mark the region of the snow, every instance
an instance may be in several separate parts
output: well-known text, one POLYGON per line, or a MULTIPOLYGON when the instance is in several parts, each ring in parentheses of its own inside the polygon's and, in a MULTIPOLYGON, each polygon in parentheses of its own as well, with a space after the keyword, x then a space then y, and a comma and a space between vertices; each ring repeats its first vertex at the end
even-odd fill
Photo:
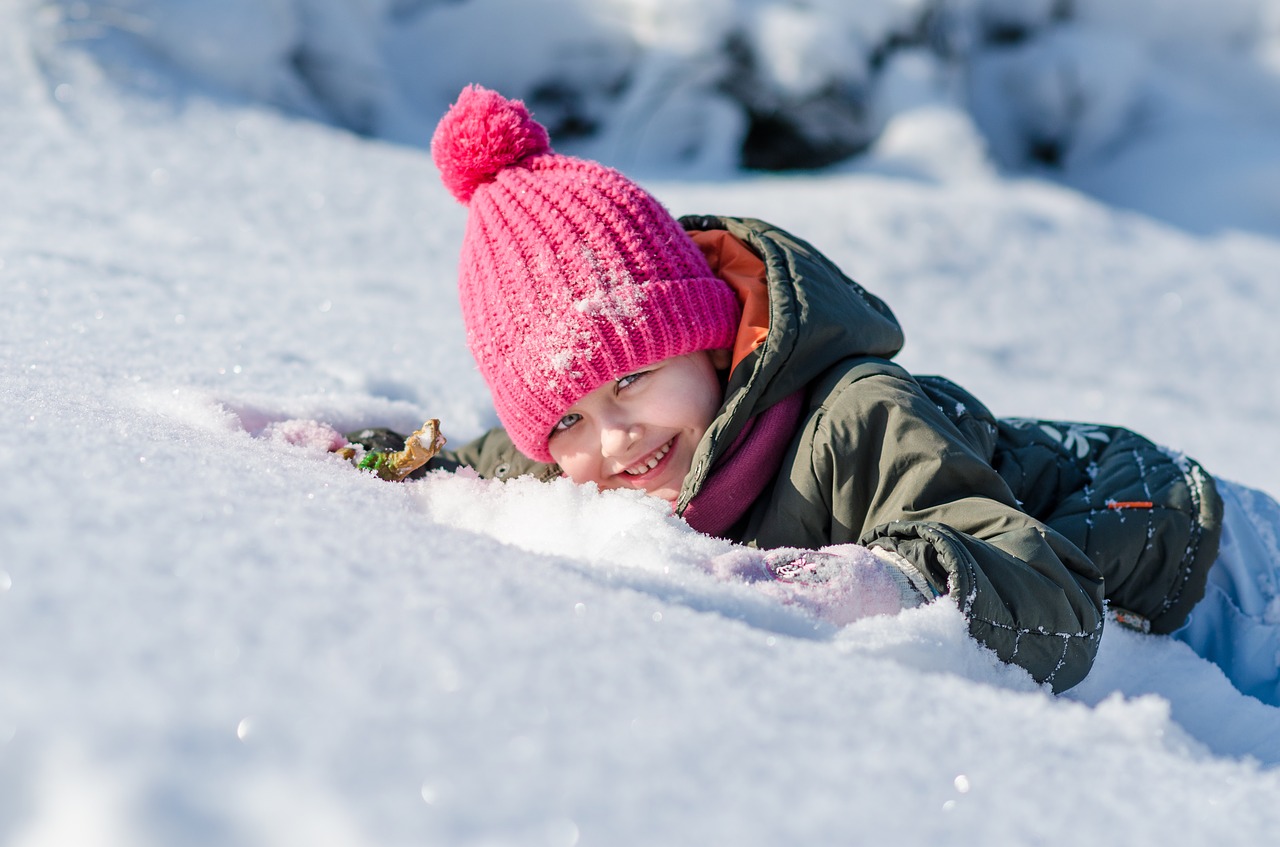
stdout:
MULTIPOLYGON (((354 22, 405 12, 413 3, 74 3, 64 18, 30 2, 0 8, 0 428, 0 842, 16 846, 781 843, 1269 844, 1280 825, 1280 711, 1234 692, 1216 668, 1174 641, 1108 628, 1092 675, 1058 698, 968 640, 959 612, 946 602, 834 629, 704 570, 728 545, 694 533, 650 499, 572 486, 442 475, 389 485, 323 452, 331 433, 380 424, 408 432, 435 416, 454 445, 495 423, 486 391, 466 351, 453 282, 464 219, 421 148, 365 138, 272 106, 294 27, 320 27, 337 62, 367 63, 376 40, 354 22), (67 26, 87 26, 111 8, 150 37, 87 51, 67 26), (213 57, 182 49, 195 22, 221 37, 213 57), (239 98, 208 88, 234 80, 239 98)), ((689 160, 651 159, 643 179, 674 211, 762 216, 807 238, 893 307, 907 330, 906 366, 955 378, 1001 415, 1125 424, 1198 459, 1219 475, 1280 494, 1280 442, 1276 438, 1280 237, 1275 4, 1199 3, 1187 28, 1153 2, 1085 3, 1125 63, 1126 103, 1100 103, 1094 138, 1073 169, 1056 174, 1008 165, 949 76, 925 53, 895 55, 878 95, 885 126, 871 152, 824 174, 724 176, 722 155, 705 152, 703 178, 687 179, 689 160), (1268 16, 1271 42, 1232 53, 1254 12, 1268 16), (1118 20, 1145 39, 1116 48, 1118 20)), ((400 130, 423 122, 388 69, 360 82, 400 130)), ((660 39, 693 3, 632 3, 633 40, 660 39)), ((531 42, 554 43, 555 23, 488 1, 485 14, 513 13, 531 42)), ((1027 62, 1061 62, 1093 37, 1077 31, 1027 62)), ((533 49, 495 57, 496 68, 557 59, 533 49)), ((868 11, 867 30, 887 28, 893 3, 868 11)), ((432 81, 419 96, 448 98, 432 81)))

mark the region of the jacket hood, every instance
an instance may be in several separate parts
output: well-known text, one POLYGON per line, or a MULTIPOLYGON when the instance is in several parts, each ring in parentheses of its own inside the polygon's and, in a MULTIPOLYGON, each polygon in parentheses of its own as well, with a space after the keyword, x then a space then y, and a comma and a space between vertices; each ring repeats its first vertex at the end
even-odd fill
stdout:
POLYGON ((901 327, 887 304, 844 275, 838 267, 808 243, 761 220, 707 216, 686 216, 679 220, 687 231, 725 231, 747 245, 764 261, 767 276, 769 323, 764 341, 731 371, 721 411, 701 444, 677 508, 681 510, 699 490, 713 464, 739 434, 748 420, 794 392, 802 390, 837 362, 853 357, 893 358, 905 343, 901 327))

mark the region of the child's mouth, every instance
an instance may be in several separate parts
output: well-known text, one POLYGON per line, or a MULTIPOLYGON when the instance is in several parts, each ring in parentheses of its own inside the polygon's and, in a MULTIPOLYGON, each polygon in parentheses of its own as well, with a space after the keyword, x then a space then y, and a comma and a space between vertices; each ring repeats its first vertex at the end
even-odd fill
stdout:
POLYGON ((643 462, 629 468, 624 469, 624 473, 630 477, 637 478, 645 476, 657 468, 669 454, 673 446, 674 438, 659 448, 643 462))

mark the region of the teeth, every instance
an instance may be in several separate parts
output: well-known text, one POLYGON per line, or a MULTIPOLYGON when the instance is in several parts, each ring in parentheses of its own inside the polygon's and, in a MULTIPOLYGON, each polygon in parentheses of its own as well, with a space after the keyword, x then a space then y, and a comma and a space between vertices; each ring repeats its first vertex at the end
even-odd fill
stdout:
POLYGON ((640 475, 654 468, 669 451, 673 442, 668 442, 657 451, 642 465, 637 468, 630 468, 625 471, 628 475, 640 475))

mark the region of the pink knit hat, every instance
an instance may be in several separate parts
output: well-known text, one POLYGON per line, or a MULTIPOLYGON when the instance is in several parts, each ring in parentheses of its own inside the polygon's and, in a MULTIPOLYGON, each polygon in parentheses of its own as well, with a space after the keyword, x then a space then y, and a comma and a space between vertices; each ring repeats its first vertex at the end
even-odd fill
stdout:
POLYGON ((609 381, 671 356, 732 346, 741 310, 728 284, 714 276, 698 247, 657 200, 618 172, 591 161, 554 154, 545 129, 532 118, 524 105, 478 86, 468 86, 441 121, 432 140, 432 153, 445 185, 470 211, 460 259, 460 296, 470 349, 491 391, 498 416, 517 447, 534 460, 551 461, 547 442, 554 426, 577 400, 609 381))

